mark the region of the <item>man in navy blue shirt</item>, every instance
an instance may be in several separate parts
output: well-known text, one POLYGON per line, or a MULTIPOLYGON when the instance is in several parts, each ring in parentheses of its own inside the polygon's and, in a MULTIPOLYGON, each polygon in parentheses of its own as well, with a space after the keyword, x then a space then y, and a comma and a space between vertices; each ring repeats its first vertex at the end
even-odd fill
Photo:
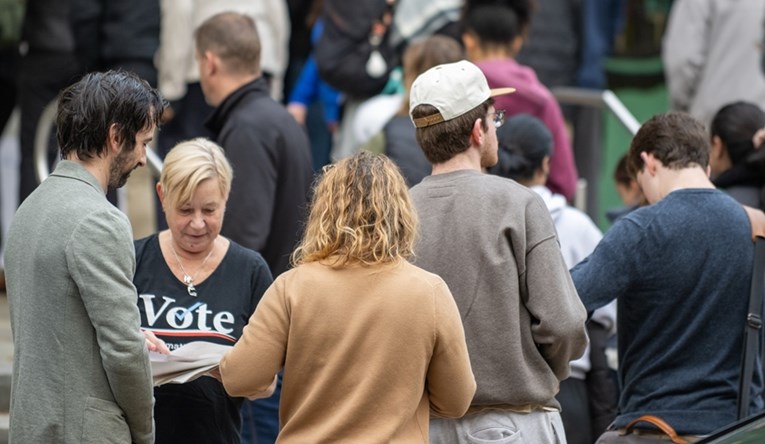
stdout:
MULTIPOLYGON (((610 442, 631 421, 645 414, 657 415, 666 421, 681 435, 705 435, 736 420, 737 389, 741 362, 744 325, 747 312, 753 255, 750 223, 742 206, 713 186, 708 177, 709 140, 703 125, 686 114, 670 113, 655 116, 644 124, 634 138, 628 153, 629 170, 636 178, 651 205, 636 210, 618 220, 591 255, 570 271, 588 313, 618 297, 618 333, 620 397, 618 415, 612 427, 598 442, 610 442)), ((758 365, 754 376, 751 412, 763 409, 761 369, 758 365)), ((636 427, 648 427, 644 422, 636 427)))

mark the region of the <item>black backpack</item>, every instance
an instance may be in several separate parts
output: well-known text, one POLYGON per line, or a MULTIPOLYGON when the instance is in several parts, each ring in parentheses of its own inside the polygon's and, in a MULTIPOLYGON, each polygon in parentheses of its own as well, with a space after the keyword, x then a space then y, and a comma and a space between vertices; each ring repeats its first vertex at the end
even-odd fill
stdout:
POLYGON ((381 92, 387 83, 390 73, 399 63, 399 52, 389 44, 389 25, 392 19, 395 0, 325 0, 322 16, 324 27, 323 32, 314 49, 314 57, 322 80, 339 91, 356 98, 365 98, 373 96, 381 92))

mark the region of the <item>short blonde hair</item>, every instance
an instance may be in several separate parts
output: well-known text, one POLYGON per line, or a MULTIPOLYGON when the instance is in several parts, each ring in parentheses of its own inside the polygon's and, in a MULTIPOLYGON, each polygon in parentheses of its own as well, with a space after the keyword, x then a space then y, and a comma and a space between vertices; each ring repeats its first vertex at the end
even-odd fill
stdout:
POLYGON ((411 257, 417 228, 417 220, 405 181, 395 164, 384 155, 377 155, 367 152, 361 152, 328 167, 316 185, 303 239, 293 254, 292 259, 295 265, 331 258, 331 265, 335 267, 357 263, 369 265, 391 262, 411 257))
POLYGON ((210 179, 217 180, 222 196, 227 199, 231 186, 233 175, 232 167, 226 158, 223 150, 220 146, 205 138, 197 138, 191 140, 180 142, 166 155, 160 179, 161 186, 165 203, 169 208, 177 208, 189 202, 197 188, 204 181, 210 179))

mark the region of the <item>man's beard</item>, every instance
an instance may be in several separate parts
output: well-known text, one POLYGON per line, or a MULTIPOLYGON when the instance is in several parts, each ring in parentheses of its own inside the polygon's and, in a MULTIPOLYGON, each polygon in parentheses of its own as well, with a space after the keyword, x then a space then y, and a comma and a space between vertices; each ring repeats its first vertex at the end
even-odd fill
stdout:
POLYGON ((122 151, 110 166, 109 187, 111 189, 118 189, 125 185, 131 173, 138 166, 136 165, 131 168, 127 167, 129 160, 129 153, 122 151))

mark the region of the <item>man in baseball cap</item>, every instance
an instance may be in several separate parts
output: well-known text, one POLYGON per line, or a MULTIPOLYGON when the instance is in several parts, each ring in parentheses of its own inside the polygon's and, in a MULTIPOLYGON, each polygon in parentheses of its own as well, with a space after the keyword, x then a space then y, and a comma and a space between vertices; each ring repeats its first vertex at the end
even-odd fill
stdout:
POLYGON ((449 287, 461 312, 472 367, 478 387, 470 409, 462 419, 431 419, 430 441, 434 443, 457 443, 508 438, 523 431, 520 442, 537 443, 566 440, 555 395, 560 382, 569 375, 569 362, 581 356, 587 343, 585 328, 586 313, 573 285, 559 248, 554 227, 546 207, 537 194, 509 179, 483 173, 483 169, 497 164, 497 130, 503 124, 503 111, 494 109, 492 97, 512 92, 513 88, 490 89, 480 69, 466 61, 432 67, 416 79, 410 90, 410 116, 416 128, 417 140, 432 165, 432 174, 410 190, 420 221, 419 239, 415 251, 417 265, 442 277, 449 287))

